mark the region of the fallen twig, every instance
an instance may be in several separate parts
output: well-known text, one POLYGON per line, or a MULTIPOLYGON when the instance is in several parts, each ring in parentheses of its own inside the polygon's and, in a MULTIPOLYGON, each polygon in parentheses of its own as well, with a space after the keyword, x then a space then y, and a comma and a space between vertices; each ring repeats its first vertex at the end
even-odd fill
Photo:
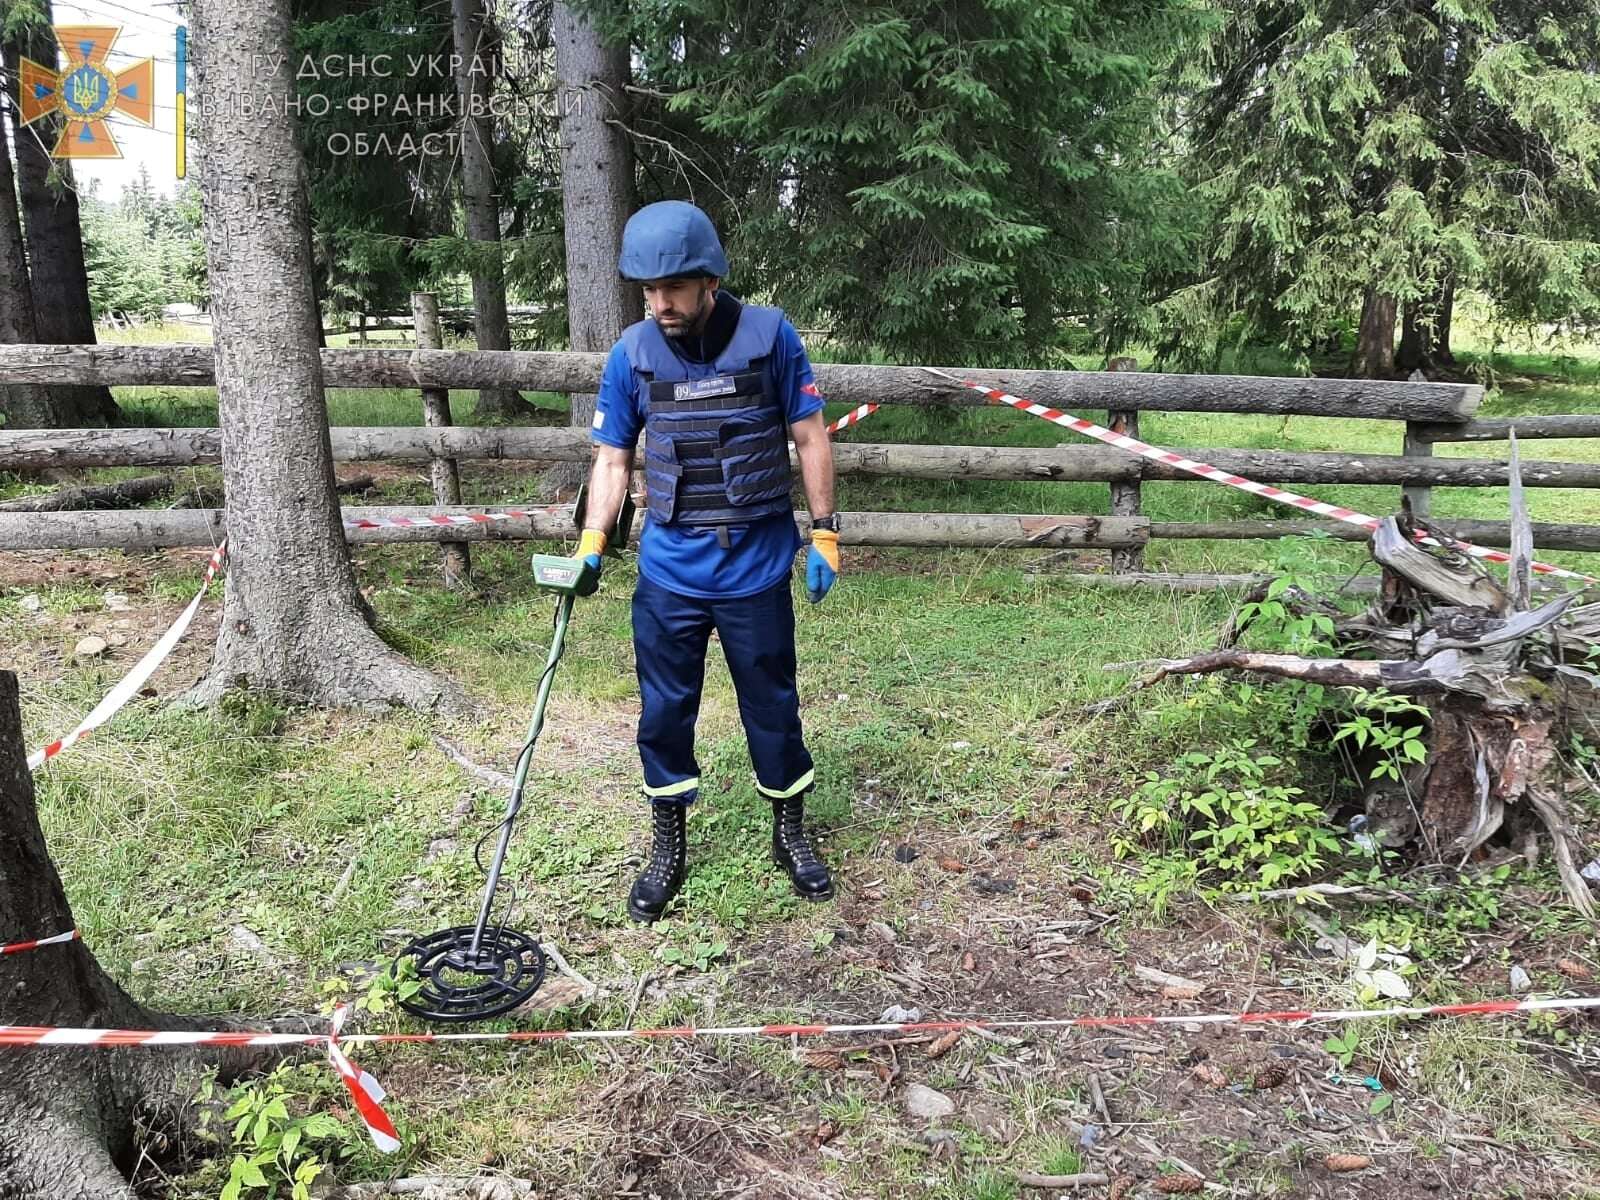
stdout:
POLYGON ((541 941, 540 948, 560 972, 576 982, 584 989, 583 998, 588 999, 600 992, 598 986, 571 967, 558 948, 553 943, 541 941))
POLYGON ((376 1197, 419 1194, 430 1189, 438 1189, 463 1200, 510 1200, 514 1197, 530 1196, 533 1192, 533 1183, 527 1180, 478 1177, 414 1176, 375 1182, 348 1184, 328 1192, 328 1200, 371 1200, 376 1197))
POLYGON ((1110 1177, 1104 1173, 1089 1172, 1061 1175, 1048 1175, 1029 1172, 1018 1172, 1015 1178, 1019 1187, 1049 1190, 1062 1190, 1090 1186, 1102 1186, 1110 1183, 1110 1177))
POLYGON ((465 755, 463 751, 441 736, 434 735, 432 739, 436 747, 455 763, 470 775, 501 790, 509 790, 514 782, 510 777, 495 770, 476 763, 465 755))

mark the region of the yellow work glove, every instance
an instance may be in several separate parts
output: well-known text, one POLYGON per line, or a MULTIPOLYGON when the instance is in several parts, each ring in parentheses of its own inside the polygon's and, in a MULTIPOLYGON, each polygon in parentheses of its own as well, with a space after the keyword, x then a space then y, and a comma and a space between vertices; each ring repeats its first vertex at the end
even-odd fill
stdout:
POLYGON ((576 591, 578 595, 591 595, 597 590, 603 563, 603 556, 609 540, 604 532, 587 528, 582 531, 576 557, 582 561, 582 569, 576 591))
POLYGON ((808 599, 814 604, 820 602, 832 586, 841 568, 838 532, 825 529, 813 529, 811 535, 811 545, 807 560, 806 581, 808 599))

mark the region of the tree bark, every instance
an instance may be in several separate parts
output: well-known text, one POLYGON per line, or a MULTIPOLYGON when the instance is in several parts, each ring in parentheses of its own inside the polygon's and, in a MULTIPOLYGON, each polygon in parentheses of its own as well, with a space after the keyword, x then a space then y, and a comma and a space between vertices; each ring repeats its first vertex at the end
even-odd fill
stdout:
POLYGON ((1450 348, 1451 331, 1456 284, 1454 273, 1447 276, 1440 290, 1435 323, 1433 354, 1435 363, 1445 365, 1453 365, 1457 362, 1450 348))
MULTIPOLYGON (((24 237, 9 153, 0 145, 0 343, 33 343, 38 341, 34 307, 24 245, 24 237)), ((17 383, 0 387, 0 426, 9 429, 50 427, 56 423, 51 394, 42 385, 17 383)))
MULTIPOLYGON (((626 42, 606 46, 594 21, 558 0, 551 12, 559 109, 569 345, 575 351, 608 351, 625 327, 643 317, 639 287, 619 278, 616 266, 623 227, 636 204, 633 147, 615 121, 626 116, 625 87, 630 75, 626 42)), ((570 425, 587 429, 594 415, 596 394, 585 392, 570 395, 570 425)), ((577 486, 580 468, 549 471, 546 479, 558 488, 577 486)))
POLYGON ((260 73, 254 63, 288 60, 292 48, 287 0, 197 0, 194 11, 194 62, 200 89, 216 95, 253 91, 261 106, 249 118, 227 105, 208 121, 200 157, 230 549, 222 628, 210 672, 193 693, 195 699, 214 703, 232 686, 245 684, 309 703, 463 708, 466 700, 454 685, 406 661, 386 646, 368 624, 371 614, 358 590, 340 523, 310 277, 304 166, 288 105, 295 84, 291 72, 260 73))
MULTIPOLYGON (((93 343, 96 339, 89 294, 78 200, 70 164, 49 157, 62 126, 59 116, 47 117, 22 130, 12 84, 12 127, 34 297, 38 341, 68 344, 93 343)), ((60 386, 51 386, 54 423, 63 427, 118 424, 122 416, 108 388, 102 385, 60 386)), ((6 46, 7 79, 16 80, 19 52, 47 66, 58 62, 50 0, 41 0, 41 23, 23 36, 21 45, 6 46)))
MULTIPOLYGON (((1458 383, 1417 383, 1342 379, 994 369, 942 368, 947 374, 1015 394, 1041 404, 1071 410, 1138 410, 1299 415, 1462 423, 1474 414, 1484 398, 1481 385, 1458 383)), ((512 387, 570 393, 596 390, 604 363, 600 353, 514 351, 502 353, 339 348, 322 351, 326 387, 512 387)), ((214 382, 213 348, 205 345, 0 346, 0 382, 92 381, 121 385, 205 386, 214 382)), ((817 363, 817 387, 833 401, 853 405, 870 402, 931 407, 979 407, 990 403, 982 395, 913 366, 817 363)))
POLYGON ((1431 313, 1425 311, 1420 302, 1410 301, 1403 306, 1402 329, 1399 345, 1395 353, 1395 364, 1399 371, 1409 376, 1412 371, 1427 369, 1432 363, 1432 336, 1431 313))
POLYGON ((1381 294, 1370 288, 1366 294, 1360 319, 1356 349, 1351 368, 1352 376, 1363 379, 1382 380, 1392 379, 1395 374, 1394 335, 1397 302, 1395 297, 1381 294))
MULTIPOLYGON (((452 0, 452 28, 454 51, 461 61, 456 80, 461 113, 461 187, 468 239, 481 245, 475 252, 471 272, 477 349, 507 351, 511 346, 507 312, 499 209, 493 163, 494 124, 488 110, 498 50, 493 30, 479 0, 452 0)), ((480 388, 475 415, 480 419, 506 419, 523 414, 529 407, 515 390, 502 387, 480 388)))

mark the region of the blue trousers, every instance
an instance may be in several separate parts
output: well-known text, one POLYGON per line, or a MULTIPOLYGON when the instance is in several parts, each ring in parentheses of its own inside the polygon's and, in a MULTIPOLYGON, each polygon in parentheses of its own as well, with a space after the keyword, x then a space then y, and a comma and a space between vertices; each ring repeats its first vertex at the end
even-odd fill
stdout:
POLYGON ((759 792, 779 799, 802 792, 814 782, 813 761, 803 742, 797 693, 794 611, 788 579, 763 593, 738 599, 706 600, 682 596, 640 578, 632 602, 634 646, 642 707, 637 736, 648 798, 691 803, 697 796, 701 774, 694 752, 694 735, 701 697, 710 631, 717 631, 733 681, 759 792))

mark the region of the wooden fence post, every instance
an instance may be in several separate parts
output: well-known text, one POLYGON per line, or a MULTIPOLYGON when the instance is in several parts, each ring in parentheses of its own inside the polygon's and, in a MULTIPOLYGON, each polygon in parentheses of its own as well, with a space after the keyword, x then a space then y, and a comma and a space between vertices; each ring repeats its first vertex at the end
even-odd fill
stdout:
MULTIPOLYGON (((1111 482, 1110 487, 1110 512, 1112 516, 1141 516, 1142 484, 1137 478, 1130 482, 1111 482)), ((1142 547, 1112 550, 1111 565, 1113 573, 1134 572, 1143 570, 1143 552, 1142 547)), ((1112 431, 1134 437, 1139 437, 1139 413, 1131 410, 1114 410, 1108 412, 1108 426, 1112 431)), ((1127 357, 1111 358, 1107 364, 1107 371, 1139 371, 1137 360, 1127 357)))
MULTIPOLYGON (((1432 441, 1427 438, 1420 422, 1406 421, 1402 453, 1405 457, 1432 458, 1434 451, 1432 441)), ((1431 487, 1427 485, 1407 485, 1402 488, 1403 496, 1410 505, 1413 514, 1423 517, 1429 516, 1431 507, 1431 487)))
MULTIPOLYGON (((437 295, 433 293, 412 293, 412 305, 417 347, 421 349, 443 349, 437 295)), ((435 456, 430 459, 430 472, 435 501, 441 505, 458 505, 462 502, 458 465, 455 459, 435 456)), ((458 587, 470 582, 471 568, 469 548, 465 542, 441 542, 444 577, 446 587, 458 587)), ((424 387, 421 392, 425 424, 430 427, 449 427, 452 423, 448 389, 424 387)))

